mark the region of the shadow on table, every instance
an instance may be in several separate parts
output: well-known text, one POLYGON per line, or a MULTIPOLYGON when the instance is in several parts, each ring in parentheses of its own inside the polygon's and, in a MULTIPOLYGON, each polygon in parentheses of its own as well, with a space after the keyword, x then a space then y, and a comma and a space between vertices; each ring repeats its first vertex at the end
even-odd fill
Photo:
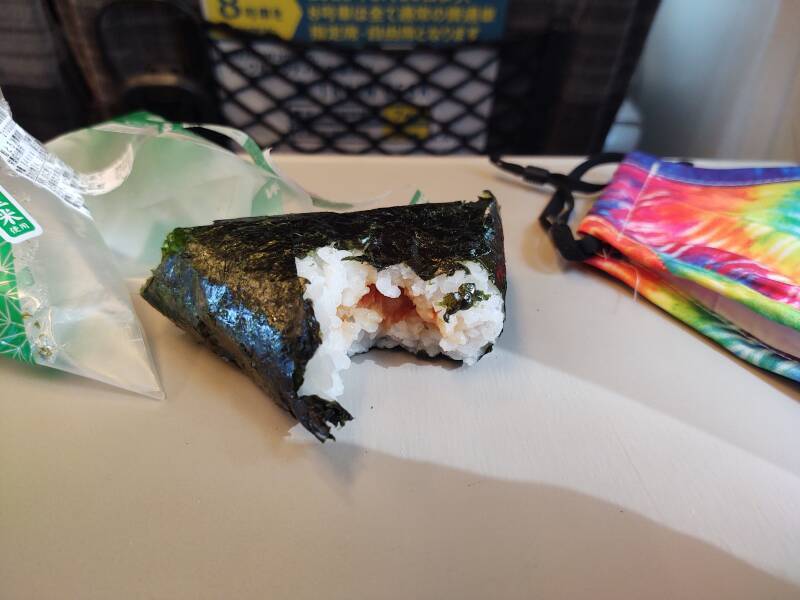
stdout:
MULTIPOLYGON (((108 434, 132 436, 133 430, 120 424, 135 419, 137 440, 158 441, 149 452, 147 444, 127 444, 79 473, 83 481, 103 481, 103 485, 75 485, 73 477, 52 478, 45 494, 22 478, 14 489, 19 517, 9 521, 9 534, 0 539, 0 554, 6 567, 2 585, 9 596, 49 597, 52 582, 59 582, 59 597, 104 597, 109 589, 125 589, 129 596, 200 597, 199 590, 219 590, 221 573, 237 574, 224 581, 228 598, 263 598, 267 589, 271 597, 318 598, 322 589, 329 598, 590 598, 594 600, 626 598, 798 598, 800 588, 703 541, 678 532, 614 504, 559 487, 537 483, 500 480, 442 466, 394 457, 347 443, 291 443, 286 434, 296 424, 232 367, 202 382, 205 391, 199 395, 192 369, 205 369, 219 359, 184 337, 171 337, 166 384, 170 393, 166 402, 109 402, 107 386, 76 378, 69 383, 82 391, 69 402, 60 401, 58 378, 42 378, 43 395, 34 402, 46 403, 64 419, 62 443, 73 450, 89 439, 98 444, 108 434), (125 467, 138 463, 134 483, 125 467), (85 544, 86 539, 108 539, 107 543, 85 544), (141 510, 172 505, 180 510, 141 510)), ((779 557, 781 545, 765 531, 762 542, 779 557)), ((16 365, 7 360, 8 375, 17 378, 16 365)))
MULTIPOLYGON (((566 264, 561 270, 572 269, 584 271, 584 276, 593 278, 598 286, 604 285, 620 290, 631 302, 636 302, 641 309, 649 312, 659 318, 665 319, 691 337, 707 346, 782 392, 796 401, 800 403, 800 384, 766 370, 758 368, 748 362, 738 358, 707 337, 702 335, 696 330, 653 304, 643 297, 636 298, 632 290, 625 284, 599 271, 586 267, 580 267, 574 264, 566 264)), ((542 251, 541 256, 548 256, 541 261, 546 263, 550 258, 550 253, 542 251)), ((519 338, 514 338, 511 344, 513 348, 518 346, 519 338)), ((591 310, 591 299, 587 297, 587 310, 591 310)))
MULTIPOLYGON (((23 500, 0 545, 5 566, 4 589, 8 596, 105 598, 109 589, 123 589, 123 597, 167 597, 296 598, 352 598, 570 599, 589 598, 593 600, 703 598, 782 600, 800 596, 798 586, 767 573, 707 543, 668 528, 618 506, 559 487, 482 478, 463 471, 393 457, 347 444, 303 447, 304 459, 288 465, 280 456, 266 463, 260 474, 236 464, 198 480, 186 479, 184 469, 195 464, 164 460, 158 469, 141 470, 123 495, 113 486, 73 486, 68 478, 54 480, 46 494, 19 489, 14 493, 23 500), (350 483, 339 478, 337 463, 360 463, 358 477, 350 483), (154 506, 180 509, 142 510, 154 506), (209 484, 224 481, 222 490, 209 484)), ((195 460, 214 446, 197 446, 183 461, 195 460)))
MULTIPOLYGON (((355 540, 375 535, 397 564, 375 566, 379 571, 396 573, 392 597, 419 597, 414 588, 427 574, 438 592, 425 597, 448 597, 448 589, 466 590, 468 598, 691 598, 798 598, 800 588, 755 568, 717 548, 610 503, 566 489, 547 485, 496 480, 454 469, 393 457, 347 444, 336 444, 317 449, 314 459, 322 478, 363 500, 354 514, 341 516, 353 520, 355 540), (359 463, 357 482, 345 484, 338 474, 339 466, 359 463)), ((376 547, 374 557, 365 556, 364 572, 371 572, 370 565, 388 558, 376 547)), ((378 589, 364 597, 381 596, 378 589)))
POLYGON ((385 349, 381 348, 374 348, 365 353, 359 354, 352 357, 352 362, 358 364, 369 362, 384 369, 391 368, 406 364, 413 364, 421 366, 426 366, 450 370, 457 369, 462 367, 462 363, 458 361, 450 360, 444 357, 429 358, 425 356, 416 356, 400 348, 385 349))
POLYGON ((292 544, 297 556, 283 556, 290 571, 294 560, 309 566, 294 598, 310 597, 324 585, 327 597, 466 598, 615 598, 739 598, 798 598, 800 588, 754 567, 713 546, 607 502, 551 485, 510 482, 482 477, 459 470, 393 457, 352 445, 339 443, 305 449, 313 466, 297 466, 312 471, 299 478, 306 482, 305 492, 327 503, 325 510, 319 510, 307 500, 295 499, 294 504, 269 508, 280 515, 301 512, 291 519, 302 522, 304 530, 317 532, 312 538, 292 544), (324 581, 314 567, 316 560, 306 554, 311 546, 326 554, 324 571, 338 574, 324 581), (340 469, 358 464, 357 478, 341 477, 340 469), (330 501, 331 487, 342 501, 330 501), (308 475, 319 479, 308 484, 308 475))
MULTIPOLYGON (((527 326, 506 327, 498 346, 584 380, 590 381, 722 438, 728 436, 732 419, 739 419, 734 428, 751 432, 739 439, 728 439, 732 444, 743 445, 742 439, 763 437, 750 435, 763 419, 764 401, 780 406, 778 395, 761 398, 752 390, 733 395, 722 413, 712 407, 714 377, 725 377, 711 373, 701 365, 689 363, 666 351, 662 339, 645 339, 635 325, 612 314, 593 313, 594 299, 591 295, 578 298, 566 297, 556 313, 561 315, 559 322, 545 313, 553 299, 539 300, 519 297, 511 280, 507 299, 507 324, 527 322, 527 326), (614 329, 601 323, 600 319, 616 319, 614 329), (602 329, 602 336, 594 328, 602 329)), ((599 297, 604 286, 620 291, 619 303, 635 302, 637 311, 646 311, 652 319, 665 321, 685 338, 685 346, 672 335, 668 341, 671 353, 698 342, 718 355, 719 361, 728 361, 769 385, 800 408, 800 385, 782 377, 757 368, 737 358, 687 325, 640 297, 636 299, 628 286, 588 267, 566 266, 563 271, 565 294, 571 289, 567 278, 586 277, 597 288, 599 297)), ((777 465, 787 466, 786 456, 781 455, 779 443, 766 454, 761 450, 769 445, 764 444, 762 449, 748 449, 777 465)), ((526 261, 537 260, 529 247, 526 251, 526 261)), ((788 468, 797 469, 800 464, 791 464, 788 468)), ((606 294, 604 300, 607 311, 609 302, 606 294)), ((543 257, 544 263, 554 257, 543 257)), ((784 404, 779 410, 788 410, 784 404)), ((788 459, 796 462, 797 456, 788 459)))

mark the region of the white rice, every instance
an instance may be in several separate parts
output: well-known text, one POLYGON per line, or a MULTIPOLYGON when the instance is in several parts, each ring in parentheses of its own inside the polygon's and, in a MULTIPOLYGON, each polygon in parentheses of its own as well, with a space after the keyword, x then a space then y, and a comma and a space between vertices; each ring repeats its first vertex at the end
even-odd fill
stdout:
POLYGON ((475 262, 463 262, 466 269, 424 281, 404 262, 380 270, 358 261, 346 259, 363 254, 357 251, 338 250, 332 246, 323 247, 296 261, 297 275, 308 280, 303 297, 311 301, 320 328, 322 343, 307 365, 299 395, 316 395, 333 401, 342 394, 343 385, 340 373, 350 365, 350 356, 363 352, 374 346, 386 348, 400 346, 414 353, 423 352, 430 356, 442 354, 470 365, 477 361, 487 344, 494 342, 502 330, 504 311, 503 298, 483 266, 475 262), (399 298, 403 293, 413 304, 414 310, 409 310, 403 319, 394 322, 383 313, 380 305, 358 306, 360 301, 370 293, 370 285, 384 298, 399 298), (471 283, 490 298, 474 302, 470 308, 456 312, 445 321, 446 308, 441 304, 446 295, 455 292, 465 283, 471 283))

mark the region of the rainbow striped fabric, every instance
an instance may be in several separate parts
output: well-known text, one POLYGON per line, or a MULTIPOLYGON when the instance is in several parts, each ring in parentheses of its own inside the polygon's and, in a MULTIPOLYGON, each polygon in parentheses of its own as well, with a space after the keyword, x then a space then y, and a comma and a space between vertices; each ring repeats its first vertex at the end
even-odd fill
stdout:
POLYGON ((578 229, 605 242, 611 249, 587 262, 628 284, 643 296, 747 362, 800 382, 800 167, 729 169, 707 169, 663 161, 642 153, 629 154, 578 229))

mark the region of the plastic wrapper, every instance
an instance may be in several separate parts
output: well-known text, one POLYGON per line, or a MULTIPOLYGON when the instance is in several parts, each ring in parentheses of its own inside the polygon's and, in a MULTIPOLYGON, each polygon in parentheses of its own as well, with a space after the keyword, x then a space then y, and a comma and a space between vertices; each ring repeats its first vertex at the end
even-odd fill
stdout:
POLYGON ((164 396, 140 325, 132 307, 129 293, 99 232, 84 204, 84 188, 91 185, 92 176, 80 176, 51 154, 13 122, 8 105, 0 98, 0 355, 84 376, 155 398, 164 396))
POLYGON ((167 233, 175 228, 205 225, 223 219, 328 210, 341 211, 423 202, 422 192, 408 186, 384 192, 375 197, 339 203, 307 192, 280 172, 267 151, 263 153, 253 140, 239 130, 217 125, 170 123, 153 114, 140 112, 67 134, 48 142, 47 148, 79 173, 92 173, 86 186, 86 203, 125 277, 146 278, 161 259, 161 245, 167 233), (217 141, 213 143, 198 134, 203 131, 215 133, 217 141), (227 149, 218 142, 227 142, 227 149))
POLYGON ((168 232, 178 227, 205 225, 221 219, 323 210, 344 210, 423 201, 421 193, 406 188, 353 204, 326 200, 308 193, 280 173, 271 160, 245 133, 223 126, 170 123, 150 113, 136 113, 61 136, 47 144, 47 150, 14 125, 6 109, 8 130, 0 133, 0 142, 15 151, 35 155, 35 166, 24 173, 6 161, 0 176, 18 205, 27 209, 42 233, 4 245, 4 270, 14 281, 3 295, 14 316, 13 343, 7 335, 3 353, 93 378, 152 396, 162 395, 140 327, 131 308, 128 291, 121 278, 143 280, 160 263, 162 243, 168 232), (213 143, 199 133, 213 131, 213 143))
POLYGON ((167 233, 176 227, 208 224, 217 219, 278 214, 288 209, 313 210, 312 198, 297 186, 279 174, 250 138, 235 129, 211 125, 200 126, 171 123, 148 113, 135 113, 116 120, 67 134, 48 143, 48 149, 78 172, 94 174, 92 188, 86 195, 86 204, 105 240, 114 253, 119 267, 125 277, 145 277, 160 260, 160 246, 167 233), (201 129, 214 131, 218 136, 231 142, 232 151, 195 133, 201 129))

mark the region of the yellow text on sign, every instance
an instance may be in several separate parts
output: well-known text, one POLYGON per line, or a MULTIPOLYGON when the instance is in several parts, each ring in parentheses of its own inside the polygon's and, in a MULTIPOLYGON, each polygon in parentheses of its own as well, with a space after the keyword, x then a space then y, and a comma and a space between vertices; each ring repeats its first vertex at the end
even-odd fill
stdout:
POLYGON ((203 0, 202 5, 206 20, 213 23, 225 23, 233 27, 245 30, 263 32, 271 32, 284 39, 292 39, 300 22, 303 11, 296 0, 203 0))
POLYGON ((381 110, 381 115, 386 123, 383 129, 384 135, 414 138, 421 140, 427 139, 430 135, 428 123, 424 110, 404 103, 396 103, 386 107, 381 110))

